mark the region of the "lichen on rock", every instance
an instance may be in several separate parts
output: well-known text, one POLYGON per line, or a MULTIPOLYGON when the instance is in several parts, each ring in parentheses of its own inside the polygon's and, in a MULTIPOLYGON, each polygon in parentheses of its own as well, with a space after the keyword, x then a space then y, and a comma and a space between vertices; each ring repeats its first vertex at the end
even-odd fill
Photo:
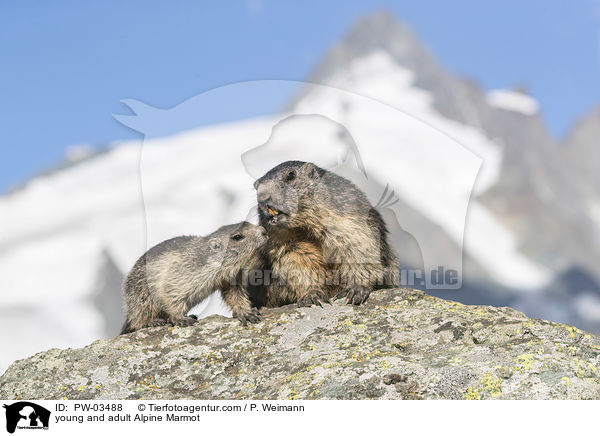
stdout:
POLYGON ((0 380, 0 398, 13 399, 367 399, 600 399, 600 338, 570 326, 529 318, 514 309, 467 305, 439 299, 411 289, 377 290, 363 306, 350 306, 338 301, 324 307, 297 308, 293 306, 262 310, 263 322, 243 328, 237 320, 212 315, 191 327, 156 327, 105 340, 99 340, 81 349, 50 350, 12 364, 0 380))

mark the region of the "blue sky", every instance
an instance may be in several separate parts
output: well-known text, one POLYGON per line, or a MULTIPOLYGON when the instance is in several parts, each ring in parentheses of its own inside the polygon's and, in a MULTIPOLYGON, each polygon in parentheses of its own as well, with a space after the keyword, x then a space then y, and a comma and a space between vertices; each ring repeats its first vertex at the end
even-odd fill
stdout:
MULTIPOLYGON (((0 136, 3 142, 0 169, 0 193, 61 160, 67 146, 85 143, 101 145, 117 140, 141 137, 112 118, 112 113, 129 113, 119 100, 132 97, 158 107, 171 107, 207 89, 234 82, 259 79, 303 80, 332 43, 336 42, 359 16, 384 7, 410 26, 447 69, 473 78, 485 88, 501 88, 524 82, 541 104, 544 118, 553 135, 563 136, 576 119, 600 101, 600 0, 560 1, 542 0, 490 2, 478 0, 369 2, 363 1, 301 2, 254 0, 222 2, 162 1, 45 2, 17 0, 0 3, 0 136)), ((236 116, 277 110, 284 104, 285 96, 268 94, 251 108, 235 108, 236 116)))

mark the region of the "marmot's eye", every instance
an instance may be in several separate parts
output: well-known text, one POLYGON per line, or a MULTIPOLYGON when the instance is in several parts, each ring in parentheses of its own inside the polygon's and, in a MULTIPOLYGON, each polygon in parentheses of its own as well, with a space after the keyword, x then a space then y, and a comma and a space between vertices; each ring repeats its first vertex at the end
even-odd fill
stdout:
POLYGON ((290 171, 285 177, 285 181, 288 182, 289 182, 293 181, 296 177, 296 172, 294 171, 290 171))
POLYGON ((240 241, 240 240, 244 239, 244 235, 240 234, 236 234, 231 237, 231 239, 232 239, 236 241, 240 241))

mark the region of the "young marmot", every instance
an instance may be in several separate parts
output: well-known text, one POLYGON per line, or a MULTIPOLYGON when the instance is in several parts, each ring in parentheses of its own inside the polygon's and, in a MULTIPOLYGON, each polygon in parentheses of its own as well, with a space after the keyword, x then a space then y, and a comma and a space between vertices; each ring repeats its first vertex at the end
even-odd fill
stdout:
POLYGON ((246 283, 243 283, 243 271, 261 267, 260 252, 266 240, 266 232, 264 228, 245 222, 235 224, 224 226, 206 237, 190 236, 175 237, 159 244, 147 251, 136 263, 125 279, 123 285, 126 319, 121 334, 128 333, 144 327, 168 324, 183 326, 190 325, 196 321, 195 317, 185 316, 190 309, 218 289, 236 317, 244 324, 259 321, 258 311, 251 307, 246 283))
POLYGON ((380 214, 369 202, 365 194, 350 181, 311 163, 296 161, 288 161, 275 167, 255 182, 260 224, 266 228, 269 237, 266 244, 267 268, 272 271, 273 278, 257 301, 267 306, 276 306, 296 302, 300 307, 324 303, 332 296, 347 297, 347 303, 358 305, 366 301, 371 291, 380 288, 398 286, 398 267, 395 253, 387 240, 388 231, 380 214))

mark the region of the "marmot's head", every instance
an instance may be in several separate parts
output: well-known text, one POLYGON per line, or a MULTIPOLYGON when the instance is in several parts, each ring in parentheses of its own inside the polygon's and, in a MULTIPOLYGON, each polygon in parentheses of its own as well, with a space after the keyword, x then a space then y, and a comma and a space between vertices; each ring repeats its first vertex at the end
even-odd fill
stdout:
POLYGON ((254 186, 257 192, 258 211, 261 225, 268 227, 295 227, 303 224, 303 213, 312 210, 314 204, 315 194, 321 191, 321 179, 326 171, 312 163, 297 161, 289 161, 276 166, 255 182, 254 186))
POLYGON ((266 230, 262 227, 245 221, 235 224, 223 226, 212 234, 208 236, 208 243, 211 254, 209 259, 214 263, 219 263, 222 268, 236 268, 240 269, 246 266, 266 242, 266 230))

